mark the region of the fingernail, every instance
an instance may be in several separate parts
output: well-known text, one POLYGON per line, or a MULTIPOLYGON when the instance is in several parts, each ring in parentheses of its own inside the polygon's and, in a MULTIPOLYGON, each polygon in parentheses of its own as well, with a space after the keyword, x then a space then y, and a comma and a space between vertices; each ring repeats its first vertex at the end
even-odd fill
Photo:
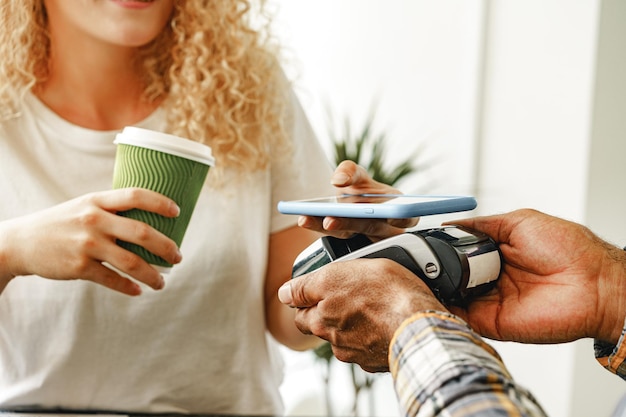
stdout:
POLYGON ((291 286, 289 282, 287 282, 280 287, 278 291, 278 297, 281 303, 289 305, 292 303, 291 286))
POLYGON ((140 286, 138 284, 134 283, 132 283, 133 287, 131 296, 138 296, 142 294, 142 290, 140 286))
POLYGON ((332 230, 337 229, 336 225, 337 225, 338 220, 334 218, 330 217, 327 217, 323 219, 322 225, 323 229, 328 231, 332 230))
POLYGON ((173 204, 173 208, 172 212, 174 213, 175 217, 177 217, 179 216, 181 211, 179 206, 175 204, 173 204))
POLYGON ((307 228, 309 224, 308 217, 306 216, 299 216, 297 223, 299 227, 306 228, 307 228))
POLYGON ((347 183, 350 179, 350 177, 346 174, 342 172, 339 172, 332 175, 331 180, 331 184, 334 185, 343 185, 347 183))
POLYGON ((163 276, 161 274, 160 278, 160 282, 157 285, 156 290, 160 290, 164 288, 165 284, 165 281, 163 276))

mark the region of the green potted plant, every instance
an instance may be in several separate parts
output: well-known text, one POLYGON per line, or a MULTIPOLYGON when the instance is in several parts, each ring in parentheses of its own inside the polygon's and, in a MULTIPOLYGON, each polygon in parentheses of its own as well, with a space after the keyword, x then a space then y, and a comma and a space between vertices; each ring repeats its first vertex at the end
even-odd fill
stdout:
POLYGON ((336 165, 345 160, 350 160, 364 167, 376 181, 395 186, 408 176, 417 172, 418 168, 417 160, 418 148, 398 164, 390 167, 386 164, 387 154, 388 135, 384 132, 375 133, 373 126, 375 121, 372 113, 366 120, 362 128, 354 134, 349 117, 344 119, 344 132, 338 135, 331 129, 329 133, 333 146, 333 158, 336 165))

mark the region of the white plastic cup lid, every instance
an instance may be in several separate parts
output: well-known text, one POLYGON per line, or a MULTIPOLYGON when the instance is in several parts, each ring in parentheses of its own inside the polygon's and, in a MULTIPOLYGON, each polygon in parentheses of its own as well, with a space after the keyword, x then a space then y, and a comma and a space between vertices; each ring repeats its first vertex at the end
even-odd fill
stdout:
POLYGON ((136 146, 150 149, 174 155, 212 166, 216 163, 210 147, 201 143, 177 136, 156 131, 130 126, 124 128, 122 132, 117 134, 114 143, 136 146))

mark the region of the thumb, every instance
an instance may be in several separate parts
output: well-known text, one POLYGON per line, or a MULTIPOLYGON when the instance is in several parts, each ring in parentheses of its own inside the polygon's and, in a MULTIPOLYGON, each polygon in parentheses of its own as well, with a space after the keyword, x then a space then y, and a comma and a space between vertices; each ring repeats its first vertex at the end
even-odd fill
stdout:
POLYGON ((353 185, 357 182, 362 181, 363 171, 355 162, 348 160, 344 160, 338 165, 333 174, 331 178, 331 184, 337 187, 345 187, 353 185))
POLYGON ((278 298, 281 303, 288 305, 292 307, 293 307, 293 301, 291 285, 291 281, 289 281, 285 283, 278 289, 278 298))
POLYGON ((304 308, 313 306, 317 304, 319 300, 318 300, 309 292, 313 289, 309 288, 307 289, 306 283, 311 280, 307 277, 303 276, 292 279, 281 286, 278 291, 278 298, 280 302, 289 306, 292 307, 304 308))

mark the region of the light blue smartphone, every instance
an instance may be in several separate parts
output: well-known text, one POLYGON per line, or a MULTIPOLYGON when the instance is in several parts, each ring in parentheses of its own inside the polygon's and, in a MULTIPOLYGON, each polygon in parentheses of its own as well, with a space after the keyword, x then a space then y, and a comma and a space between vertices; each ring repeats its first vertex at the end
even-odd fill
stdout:
POLYGON ((477 205, 475 198, 468 196, 444 195, 414 195, 392 194, 347 194, 335 196, 302 200, 280 201, 277 207, 279 212, 285 214, 324 217, 328 216, 335 217, 366 218, 407 218, 464 211, 473 210, 477 205))

